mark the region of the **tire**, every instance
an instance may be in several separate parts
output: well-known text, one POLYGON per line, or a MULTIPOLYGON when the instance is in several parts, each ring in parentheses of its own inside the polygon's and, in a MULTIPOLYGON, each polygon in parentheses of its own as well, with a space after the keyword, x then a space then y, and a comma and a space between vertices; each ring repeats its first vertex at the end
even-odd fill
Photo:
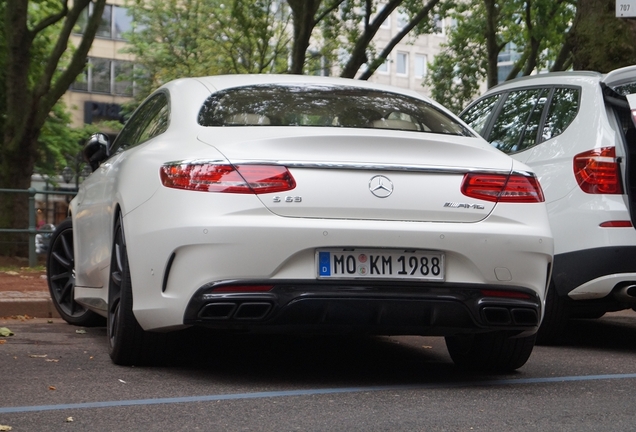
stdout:
POLYGON ((78 326, 102 326, 106 323, 103 317, 85 308, 74 300, 75 278, 72 219, 68 218, 57 226, 51 238, 49 250, 47 257, 47 281, 53 304, 58 313, 67 323, 78 326))
POLYGON ((110 268, 110 277, 108 299, 107 333, 109 342, 109 352, 111 359, 115 364, 128 366, 158 364, 165 362, 165 344, 167 340, 167 334, 146 332, 141 327, 133 314, 133 295, 130 271, 121 217, 119 217, 115 226, 110 268))
POLYGON ((518 369, 526 363, 532 352, 535 343, 536 335, 516 338, 510 338, 506 333, 500 332, 451 336, 445 338, 448 351, 455 364, 461 368, 474 371, 509 372, 518 369))
POLYGON ((545 306, 545 313, 537 335, 537 344, 544 345, 554 345, 562 342, 564 333, 572 314, 572 310, 569 299, 558 295, 553 281, 551 281, 546 297, 545 306))

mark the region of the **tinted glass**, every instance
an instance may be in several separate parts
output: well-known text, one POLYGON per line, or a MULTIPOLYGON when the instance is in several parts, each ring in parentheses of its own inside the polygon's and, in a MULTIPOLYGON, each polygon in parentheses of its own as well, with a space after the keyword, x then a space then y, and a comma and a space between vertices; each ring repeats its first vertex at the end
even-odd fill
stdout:
POLYGON ((576 116, 579 108, 580 90, 573 88, 556 88, 554 91, 542 133, 542 141, 559 136, 569 126, 576 116))
POLYGON ((393 93, 352 87, 332 86, 257 85, 230 89, 213 94, 204 104, 199 114, 199 123, 204 126, 309 126, 393 129, 467 136, 472 136, 471 132, 450 116, 424 101, 393 93))
POLYGON ((133 66, 133 62, 121 61, 113 61, 114 69, 114 76, 115 80, 114 87, 114 93, 118 95, 131 96, 133 95, 133 86, 132 82, 133 66))
POLYGON ((167 129, 169 120, 168 100, 165 94, 159 93, 148 100, 135 111, 113 143, 111 150, 111 154, 134 146, 162 133, 167 129))
POLYGON ((517 151, 522 151, 532 147, 537 144, 537 135, 545 106, 550 90, 545 88, 539 95, 534 108, 531 113, 521 138, 517 151))
POLYGON ((90 71, 92 79, 91 82, 91 91, 95 92, 110 93, 111 91, 111 61, 106 59, 92 58, 90 61, 90 71))
POLYGON ((128 9, 123 7, 115 6, 114 9, 114 33, 113 37, 116 39, 124 39, 124 34, 132 30, 132 16, 128 14, 128 9))
POLYGON ((106 5, 103 12, 102 16, 96 35, 100 37, 110 38, 112 34, 112 5, 106 5))
POLYGON ((479 101, 470 107, 459 116, 478 133, 483 136, 485 132, 484 127, 501 95, 495 95, 479 101))
POLYGON ((618 93, 622 95, 624 95, 636 93, 636 83, 626 83, 628 84, 624 84, 614 87, 613 89, 618 93))
POLYGON ((514 153, 521 150, 521 139, 524 135, 527 124, 531 115, 535 112, 535 108, 540 99, 542 89, 529 89, 509 93, 489 135, 488 140, 493 146, 506 153, 514 153))

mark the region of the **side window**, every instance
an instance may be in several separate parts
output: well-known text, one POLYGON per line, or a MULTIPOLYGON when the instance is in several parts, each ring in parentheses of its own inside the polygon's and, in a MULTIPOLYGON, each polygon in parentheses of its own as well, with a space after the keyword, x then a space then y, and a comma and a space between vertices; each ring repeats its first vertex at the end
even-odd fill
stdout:
POLYGON ((541 136, 541 142, 555 137, 561 134, 569 126, 576 116, 579 108, 580 90, 573 88, 556 88, 552 97, 548 112, 541 136))
POLYGON ((477 132, 484 137, 485 130, 484 129, 487 122, 501 95, 496 95, 484 99, 474 104, 460 115, 463 120, 477 132))
POLYGON ((142 132, 139 139, 140 143, 159 135, 166 131, 168 126, 169 118, 169 112, 167 104, 162 105, 156 104, 160 108, 158 112, 152 117, 146 127, 142 132))
POLYGON ((516 153, 530 147, 536 143, 536 135, 541 118, 542 108, 545 104, 548 89, 529 89, 510 92, 507 97, 487 139, 493 146, 506 153, 516 153))
POLYGON ((168 97, 163 93, 159 93, 148 100, 134 112, 134 113, 113 143, 110 153, 113 154, 118 151, 122 151, 135 146, 149 139, 162 133, 167 129, 169 120, 168 97))

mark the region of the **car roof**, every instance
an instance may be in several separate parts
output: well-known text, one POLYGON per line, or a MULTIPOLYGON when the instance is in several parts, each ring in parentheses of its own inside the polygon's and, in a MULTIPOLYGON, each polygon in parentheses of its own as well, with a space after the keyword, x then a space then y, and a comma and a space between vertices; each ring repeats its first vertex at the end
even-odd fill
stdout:
POLYGON ((564 72, 554 72, 544 73, 516 78, 512 80, 506 81, 497 85, 492 87, 488 92, 499 90, 511 87, 520 87, 525 85, 530 86, 536 83, 551 84, 567 84, 576 81, 582 81, 600 82, 603 77, 602 73, 591 71, 566 71, 564 72))
POLYGON ((415 91, 379 84, 373 83, 363 80, 335 77, 312 76, 287 74, 237 74, 235 75, 223 75, 177 79, 166 84, 162 87, 172 87, 180 85, 186 85, 196 82, 203 84, 210 92, 214 92, 230 88, 254 85, 280 84, 283 85, 310 85, 343 86, 380 90, 407 95, 431 101, 430 99, 415 91))

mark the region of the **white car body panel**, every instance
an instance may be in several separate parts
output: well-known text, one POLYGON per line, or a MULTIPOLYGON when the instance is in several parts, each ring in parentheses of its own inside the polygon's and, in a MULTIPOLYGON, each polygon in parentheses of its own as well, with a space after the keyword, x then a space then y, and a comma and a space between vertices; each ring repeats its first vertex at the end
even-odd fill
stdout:
MULTIPOLYGON (((459 189, 463 173, 474 171, 531 173, 531 169, 490 147, 482 138, 383 130, 299 127, 203 127, 196 122, 199 108, 213 90, 254 83, 276 83, 281 77, 261 75, 176 80, 158 91, 169 91, 172 108, 169 126, 164 133, 108 159, 85 183, 71 205, 75 234, 76 266, 76 300, 100 314, 106 314, 113 230, 117 213, 121 213, 131 272, 135 317, 144 330, 170 330, 183 327, 186 308, 198 289, 213 283, 235 280, 283 280, 316 281, 315 248, 335 247, 439 250, 445 252, 446 272, 444 283, 465 284, 529 290, 543 302, 553 251, 553 242, 544 203, 497 203, 479 201, 483 208, 444 208, 446 202, 473 204, 477 201, 462 195, 459 189), (281 195, 302 196, 302 201, 273 203, 274 194, 246 195, 178 190, 162 186, 158 170, 164 163, 196 160, 287 164, 298 187, 281 195), (369 180, 380 173, 395 182, 396 190, 389 198, 375 198, 369 191, 369 180), (431 179, 430 171, 442 170, 431 179)), ((341 79, 288 76, 283 78, 293 83, 343 84, 341 79)), ((358 81, 347 81, 350 85, 375 89, 384 87, 358 81)), ((421 99, 418 93, 400 92, 421 99)))
MULTIPOLYGON (((581 71, 560 73, 540 74, 502 83, 483 94, 480 98, 507 91, 553 86, 577 87, 582 90, 578 113, 570 125, 559 135, 523 151, 510 154, 513 158, 530 166, 538 176, 544 191, 555 244, 555 257, 587 251, 636 246, 636 231, 635 227, 605 228, 599 226, 606 221, 631 221, 629 198, 626 193, 613 195, 589 194, 582 191, 573 175, 573 156, 596 148, 616 147, 616 157, 620 162, 624 185, 628 182, 627 175, 628 170, 624 139, 614 116, 605 105, 601 83, 611 87, 636 81, 636 65, 613 71, 605 75, 599 73, 581 71)), ((613 273, 587 281, 569 291, 568 296, 575 300, 599 299, 606 297, 621 283, 635 280, 633 272, 613 273)), ((636 107, 636 95, 626 95, 631 107, 636 107)))

